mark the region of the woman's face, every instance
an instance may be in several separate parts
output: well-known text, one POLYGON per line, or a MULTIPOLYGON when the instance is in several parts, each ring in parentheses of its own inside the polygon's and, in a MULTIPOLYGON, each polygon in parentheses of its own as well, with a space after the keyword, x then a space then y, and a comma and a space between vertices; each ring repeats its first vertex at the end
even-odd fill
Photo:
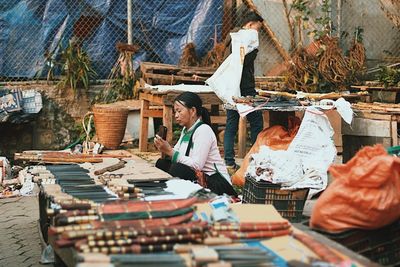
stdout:
POLYGON ((180 103, 176 101, 174 104, 175 119, 178 124, 187 128, 190 128, 197 119, 195 107, 191 108, 190 109, 180 103))

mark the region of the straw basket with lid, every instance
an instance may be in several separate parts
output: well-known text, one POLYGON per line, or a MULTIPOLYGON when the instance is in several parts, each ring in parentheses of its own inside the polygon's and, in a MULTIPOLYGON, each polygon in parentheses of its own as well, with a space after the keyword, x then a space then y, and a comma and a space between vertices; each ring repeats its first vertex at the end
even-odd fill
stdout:
POLYGON ((112 149, 117 149, 120 145, 124 136, 125 131, 127 122, 128 113, 128 109, 124 107, 104 104, 97 104, 93 106, 94 122, 97 136, 100 143, 104 145, 105 148, 112 149))

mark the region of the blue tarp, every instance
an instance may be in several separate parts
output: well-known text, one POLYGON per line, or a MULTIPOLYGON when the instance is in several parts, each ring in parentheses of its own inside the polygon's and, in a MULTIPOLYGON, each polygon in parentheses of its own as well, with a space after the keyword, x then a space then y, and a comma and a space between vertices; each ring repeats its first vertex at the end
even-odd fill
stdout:
MULTIPOLYGON (((115 46, 116 42, 127 42, 126 9, 126 0, 0 0, 0 77, 17 77, 32 78, 37 72, 46 68, 45 59, 48 54, 56 51, 59 43, 66 47, 69 39, 77 35, 84 40, 83 47, 88 53, 99 78, 107 78, 118 56, 115 46)), ((195 42, 198 55, 203 56, 212 46, 215 29, 219 33, 221 29, 223 6, 223 0, 133 0, 133 42, 140 45, 142 60, 149 60, 172 64, 177 64, 185 44, 189 42, 195 42)))

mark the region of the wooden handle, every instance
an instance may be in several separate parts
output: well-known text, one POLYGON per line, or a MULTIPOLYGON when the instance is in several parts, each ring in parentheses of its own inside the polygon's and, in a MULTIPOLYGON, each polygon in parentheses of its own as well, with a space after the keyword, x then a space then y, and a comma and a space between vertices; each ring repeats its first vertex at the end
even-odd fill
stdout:
POLYGON ((206 245, 220 245, 229 244, 233 243, 232 239, 224 237, 208 237, 206 238, 205 238, 203 243, 206 245))
POLYGON ((114 164, 96 171, 93 173, 96 175, 100 175, 105 173, 106 172, 110 172, 123 168, 125 166, 126 162, 122 160, 121 159, 118 163, 114 164))

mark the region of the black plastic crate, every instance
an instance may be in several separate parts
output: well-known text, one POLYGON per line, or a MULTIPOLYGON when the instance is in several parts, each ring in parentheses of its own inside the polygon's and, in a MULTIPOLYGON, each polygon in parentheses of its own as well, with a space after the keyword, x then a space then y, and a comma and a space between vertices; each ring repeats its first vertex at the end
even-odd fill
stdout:
POLYGON ((364 256, 373 261, 383 265, 397 266, 400 265, 400 220, 399 220, 391 224, 376 230, 366 230, 354 229, 339 233, 330 233, 319 230, 316 230, 319 232, 338 243, 342 244, 351 250, 364 256))
POLYGON ((308 195, 309 189, 287 190, 281 190, 281 187, 278 185, 263 181, 258 182, 253 178, 246 178, 246 179, 243 191, 243 203, 258 204, 272 204, 275 208, 281 215, 283 217, 287 219, 291 222, 299 222, 302 220, 302 216, 304 205, 308 195))

